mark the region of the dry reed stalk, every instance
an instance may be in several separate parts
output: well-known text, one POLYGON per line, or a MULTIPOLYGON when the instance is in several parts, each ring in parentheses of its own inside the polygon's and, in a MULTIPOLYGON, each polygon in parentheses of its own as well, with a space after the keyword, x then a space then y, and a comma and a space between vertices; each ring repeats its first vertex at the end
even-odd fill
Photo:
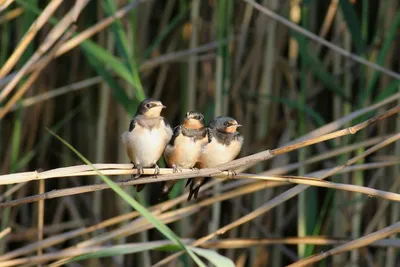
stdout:
MULTIPOLYGON (((82 223, 81 221, 75 220, 66 221, 55 224, 51 223, 43 226, 43 233, 46 237, 50 235, 53 236, 62 232, 73 229, 81 227, 82 223)), ((27 240, 33 241, 37 241, 38 228, 35 227, 31 228, 27 228, 15 227, 15 231, 9 236, 8 240, 12 242, 13 241, 18 241, 16 242, 27 240)), ((85 228, 90 223, 90 219, 85 219, 83 222, 85 224, 85 228)))
POLYGON ((338 46, 337 46, 330 42, 318 36, 296 24, 290 21, 269 9, 259 4, 253 0, 242 0, 251 5, 262 13, 270 17, 286 26, 291 29, 302 34, 312 40, 319 43, 349 59, 383 73, 396 79, 400 79, 400 74, 396 72, 383 67, 375 63, 369 61, 338 46))
MULTIPOLYGON (((165 222, 174 222, 196 213, 201 208, 228 199, 245 194, 249 194, 265 188, 274 186, 278 183, 261 183, 239 188, 235 190, 211 197, 203 201, 166 213, 160 213, 161 209, 155 209, 154 215, 158 215, 159 218, 165 222)), ((77 245, 84 247, 97 244, 119 236, 127 236, 143 231, 151 229, 155 227, 142 217, 125 226, 121 227, 102 236, 98 236, 80 243, 77 245)), ((181 196, 174 200, 175 203, 184 201, 187 197, 187 195, 181 196)), ((65 260, 50 265, 53 267, 58 266, 64 262, 65 260)), ((164 206, 164 210, 166 209, 162 202, 160 205, 164 206)), ((209 184, 209 188, 213 187, 209 184)))
MULTIPOLYGON (((55 45, 48 53, 44 58, 45 59, 44 63, 38 69, 33 72, 27 80, 20 88, 11 98, 4 106, 0 111, 0 121, 16 103, 28 90, 37 79, 41 73, 43 69, 47 66, 53 58, 56 50, 64 41, 70 37, 75 29, 75 27, 73 27, 68 31, 61 37, 61 39, 56 42, 55 45)), ((22 77, 22 73, 21 76, 17 76, 12 80, 16 83, 13 86, 11 81, 7 86, 0 94, 0 102, 1 100, 1 94, 5 93, 7 88, 11 88, 11 90, 22 77)))
POLYGON ((308 266, 313 263, 320 261, 330 256, 357 249, 368 245, 379 240, 387 237, 391 235, 400 231, 400 222, 391 225, 380 230, 355 240, 349 242, 342 245, 329 250, 307 258, 303 259, 292 264, 288 265, 288 267, 295 267, 308 266))
POLYGON ((2 16, 0 16, 0 24, 2 24, 6 22, 16 18, 21 15, 24 11, 24 9, 22 8, 16 8, 8 12, 2 16))
MULTIPOLYGON (((159 181, 166 181, 163 179, 180 179, 190 177, 210 176, 220 174, 227 170, 233 170, 255 164, 262 161, 270 159, 278 155, 284 154, 297 149, 328 140, 356 133, 361 130, 377 122, 400 112, 400 106, 398 106, 356 125, 348 128, 312 138, 303 141, 299 141, 276 149, 268 150, 244 157, 216 167, 192 171, 184 170, 182 173, 161 175, 158 178, 159 181)), ((85 170, 91 170, 90 166, 81 165, 77 167, 68 167, 44 172, 41 174, 36 171, 16 174, 0 175, 0 184, 8 184, 38 180, 45 178, 55 177, 55 172, 57 175, 64 174, 72 174, 76 175, 78 171, 85 170)), ((121 168, 121 164, 105 164, 109 168, 121 168)), ((128 171, 121 171, 125 174, 130 174, 135 173, 135 169, 128 171)), ((104 170, 102 164, 98 165, 94 164, 94 166, 100 170, 104 170)), ((172 173, 172 169, 162 169, 161 171, 164 173, 168 172, 172 173)), ((145 174, 149 174, 153 169, 145 169, 145 174)), ((128 164, 123 164, 128 168, 133 165, 128 164)))
MULTIPOLYGON (((197 47, 193 49, 183 50, 177 52, 173 52, 154 58, 147 60, 141 64, 140 63, 139 70, 141 72, 146 71, 154 68, 162 64, 170 62, 174 62, 189 58, 192 55, 208 52, 217 48, 220 42, 216 41, 217 42, 212 42, 197 47)), ((104 28, 110 25, 114 22, 116 17, 114 16, 95 25, 81 33, 76 36, 68 41, 57 51, 56 56, 57 57, 69 51, 79 45, 84 41, 89 38, 93 35, 99 32, 104 28), (102 24, 104 21, 104 25, 102 24)), ((0 86, 8 83, 22 70, 18 70, 17 73, 13 73, 7 76, 0 80, 0 86)), ((120 16, 125 16, 129 10, 136 7, 136 2, 126 6, 126 7, 120 10, 121 14, 117 12, 120 16), (124 9, 129 7, 128 11, 124 9)), ((36 62, 28 69, 26 74, 34 70, 39 67, 43 64, 43 59, 41 59, 36 62)), ((222 43, 230 42, 230 40, 226 40, 222 43)), ((230 39, 234 39, 233 37, 230 39)))
MULTIPOLYGON (((43 231, 45 206, 44 205, 44 200, 42 200, 38 202, 38 224, 37 239, 40 243, 41 240, 43 240, 43 231)), ((45 185, 44 180, 40 180, 39 183, 39 194, 43 194, 45 191, 45 185)), ((37 249, 37 254, 38 256, 42 255, 42 249, 40 248, 37 249)))
POLYGON ((0 12, 4 11, 14 0, 0 0, 0 12))
POLYGON ((17 191, 27 184, 25 181, 24 183, 20 183, 16 184, 13 186, 8 190, 3 193, 0 197, 0 202, 3 202, 3 200, 10 196, 17 191))
MULTIPOLYGON (((32 24, 24 36, 18 44, 11 56, 7 59, 6 63, 1 67, 0 72, 0 79, 4 78, 15 65, 22 55, 23 53, 32 41, 36 35, 43 26, 49 19, 63 1, 64 0, 52 0, 46 7, 40 15, 32 24)), ((5 98, 1 94, 0 96, 0 101, 5 98)))
MULTIPOLYGON (((303 191, 308 188, 308 186, 302 185, 297 185, 278 196, 274 198, 255 210, 235 221, 200 239, 193 243, 192 246, 200 245, 211 239, 215 236, 220 235, 253 219, 269 211, 273 208, 297 195, 303 191)), ((362 153, 355 157, 349 160, 344 164, 338 166, 327 172, 321 173, 323 174, 313 175, 322 179, 324 179, 335 174, 342 169, 349 165, 352 165, 360 159, 365 157, 378 150, 396 141, 400 136, 400 134, 399 134, 382 142, 366 150, 362 153)), ((178 252, 164 259, 153 266, 160 266, 167 263, 183 253, 178 252)), ((364 122, 354 129, 358 129, 361 125, 365 125, 369 123, 364 122)), ((372 121, 376 122, 379 116, 376 116, 372 121)))
POLYGON ((58 88, 49 91, 32 97, 28 97, 22 100, 22 103, 19 105, 14 105, 11 109, 10 111, 14 111, 20 108, 25 108, 51 99, 68 93, 74 92, 79 90, 86 89, 91 86, 98 84, 99 84, 104 81, 103 80, 100 76, 98 76, 91 78, 87 79, 58 88))
POLYGON ((6 236, 11 232, 11 227, 8 227, 4 229, 0 232, 0 240, 6 236))
MULTIPOLYGON (((48 253, 41 256, 34 256, 21 258, 0 262, 0 267, 20 266, 23 264, 30 264, 28 265, 44 263, 51 260, 56 260, 61 259, 66 257, 70 258, 84 254, 89 253, 95 252, 101 249, 108 248, 111 246, 103 246, 105 247, 95 247, 81 248, 81 247, 68 250, 64 250, 60 252, 48 253)), ((118 248, 120 249, 138 247, 143 246, 149 244, 156 244, 160 246, 171 244, 171 241, 151 241, 153 242, 142 243, 138 243, 119 245, 112 246, 114 248, 118 248)), ((190 240, 183 240, 184 242, 188 242, 190 240)))
MULTIPOLYGON (((233 248, 245 248, 253 246, 260 246, 282 244, 293 245, 302 244, 327 245, 339 245, 347 243, 353 241, 351 240, 341 239, 324 236, 307 236, 303 237, 289 237, 279 238, 257 239, 246 239, 242 238, 232 239, 224 239, 217 241, 211 241, 201 245, 201 247, 210 248, 228 249, 233 248)), ((400 248, 400 239, 384 239, 382 240, 378 240, 372 243, 368 244, 368 246, 381 247, 389 247, 400 248)))
MULTIPOLYGON (((199 203, 195 206, 191 208, 202 207, 209 205, 215 202, 216 201, 221 201, 227 198, 228 197, 234 197, 234 193, 236 192, 231 192, 227 193, 232 195, 221 196, 218 196, 213 199, 207 199, 199 203)), ((266 186, 270 186, 269 183, 260 183, 261 185, 266 186)), ((244 188, 240 188, 236 191, 240 192, 244 188)), ((247 191, 247 193, 250 193, 254 191, 252 189, 251 191, 247 191)), ((257 187, 253 187, 258 185, 252 185, 253 188, 257 189, 257 187)), ((161 205, 165 205, 162 203, 161 203, 161 205)), ((235 194, 238 195, 238 193, 235 194)), ((180 197, 181 199, 183 198, 181 197, 180 197)), ((137 226, 138 225, 134 226, 137 227, 137 226)), ((251 188, 250 186, 249 189, 251 188)), ((240 193, 239 194, 240 196, 240 193)))
MULTIPOLYGON (((311 177, 289 176, 265 176, 248 174, 244 174, 240 173, 234 179, 255 179, 260 180, 275 181, 307 185, 334 189, 352 192, 356 192, 367 195, 370 197, 377 197, 382 198, 388 200, 396 201, 400 201, 400 194, 379 190, 367 187, 349 184, 345 184, 337 183, 326 181, 322 181, 316 178, 311 177)), ((400 139, 400 134, 397 138, 400 139)), ((398 165, 400 162, 397 162, 398 165)))
MULTIPOLYGON (((28 72, 29 68, 43 56, 57 41, 67 30, 76 19, 77 16, 82 10, 89 0, 85 0, 76 2, 72 9, 66 14, 63 18, 49 33, 46 38, 41 44, 34 54, 29 59, 0 93, 0 102, 4 100, 22 78, 28 72)), ((46 56, 42 63, 36 69, 43 69, 48 63, 47 61, 50 56, 46 56)), ((52 49, 52 55, 59 49, 60 45, 59 41, 55 51, 52 49)), ((7 109, 3 108, 2 112, 7 109)), ((39 71, 35 70, 35 74, 39 71)), ((65 35, 69 35, 68 33, 65 35)), ((11 102, 9 101, 7 104, 11 102)), ((52 0, 57 1, 59 0, 52 0)))
MULTIPOLYGON (((204 206, 209 205, 215 202, 216 201, 221 201, 226 198, 231 196, 228 195, 224 196, 220 195, 222 196, 218 196, 214 198, 216 199, 206 199, 206 200, 191 207, 190 209, 195 209, 194 211, 198 210, 198 208, 204 206)), ((111 236, 117 236, 129 230, 118 230, 111 236)), ((251 187, 256 188, 261 185, 265 187, 266 186, 268 186, 268 183, 260 183, 260 185, 251 185, 250 190, 251 187)), ((128 225, 127 229, 131 229, 132 227, 136 229, 139 225, 132 225, 129 227, 128 225)), ((33 248, 34 248, 38 246, 38 244, 31 244, 34 246, 29 246, 33 248)), ((16 256, 15 251, 10 253, 12 256, 16 256)), ((236 191, 240 191, 244 189, 245 188, 240 188, 236 191)), ((227 194, 234 194, 234 192, 230 192, 227 194)), ((3 255, 7 257, 8 259, 10 255, 3 255)), ((254 191, 252 190, 247 192, 250 193, 254 191)), ((92 242, 88 245, 92 244, 96 244, 92 242)), ((145 227, 149 227, 151 225, 147 224, 149 225, 145 227)), ((104 241, 103 237, 101 240, 104 241)), ((27 253, 26 249, 24 252, 27 253)), ((0 259, 3 260, 2 256, 0 259)), ((17 254, 21 254, 22 250, 21 252, 17 254)))
MULTIPOLYGON (((212 242, 208 242, 201 246, 205 248, 219 248, 223 249, 236 248, 247 248, 253 246, 261 246, 279 244, 291 244, 289 245, 302 244, 329 245, 340 245, 346 242, 352 242, 354 241, 331 239, 328 237, 304 237, 300 238, 296 237, 261 239, 257 240, 251 239, 224 239, 212 242)), ((118 248, 120 249, 131 248, 139 246, 145 246, 151 244, 162 246, 172 244, 171 241, 152 241, 145 243, 130 243, 122 245, 85 247, 85 248, 80 247, 53 253, 47 253, 40 257, 35 256, 31 257, 20 258, 0 263, 0 266, 13 266, 21 264, 34 264, 43 263, 52 260, 76 256, 97 251, 106 248, 118 248)), ((400 247, 400 240, 385 239, 383 240, 377 240, 366 245, 366 246, 383 247, 400 247)), ((191 239, 182 239, 186 244, 190 243, 191 239)))
MULTIPOLYGON (((3 208, 30 203, 44 199, 51 199, 97 191, 102 190, 109 189, 108 184, 94 184, 96 185, 79 186, 65 189, 53 190, 39 195, 35 195, 2 203, 0 203, 0 208, 3 208)), ((353 166, 349 166, 339 172, 340 173, 345 173, 360 170, 376 169, 382 167, 397 165, 399 161, 391 161, 393 162, 376 163, 372 163, 353 166)), ((157 180, 152 178, 131 179, 129 180, 116 182, 120 187, 142 184, 153 183, 171 180, 171 178, 161 178, 161 175, 157 180)), ((255 178, 242 181, 232 182, 226 185, 229 188, 235 188, 255 182, 255 178)), ((221 183, 225 178, 231 179, 231 174, 227 172, 212 176, 215 178, 221 178, 214 183, 221 183)), ((102 174, 114 174, 118 175, 122 172, 114 171, 103 171, 102 174)), ((79 175, 97 175, 95 171, 88 173, 83 173, 79 175)), ((208 184, 202 187, 203 191, 208 188, 208 184)), ((279 185, 288 184, 280 181, 279 185)), ((275 172, 277 172, 277 173, 281 172, 281 168, 275 172)), ((270 172, 259 173, 262 174, 269 174, 270 172)), ((332 169, 322 170, 326 172, 332 169)), ((276 171, 272 170, 270 171, 273 173, 276 171)))
MULTIPOLYGON (((60 234, 60 235, 47 238, 41 242, 37 242, 15 250, 1 256, 0 257, 0 261, 11 259, 30 252, 39 247, 43 248, 67 241, 69 239, 101 229, 105 227, 109 227, 122 222, 126 220, 133 219, 141 215, 135 211, 106 220, 98 224, 60 234)), ((264 182, 238 188, 232 191, 224 193, 218 196, 212 196, 198 203, 195 203, 188 207, 185 207, 183 211, 181 208, 178 212, 194 212, 203 207, 209 206, 216 202, 222 201, 231 198, 244 194, 249 194, 261 189, 275 186, 280 183, 266 183, 264 182)), ((86 246, 96 244, 118 236, 122 234, 128 234, 131 229, 135 229, 138 227, 137 222, 133 222, 128 226, 119 228, 102 236, 96 236, 89 240, 84 241, 78 244, 78 246, 86 246)), ((175 199, 170 200, 149 208, 149 210, 153 212, 153 215, 158 215, 185 201, 188 195, 182 195, 175 199)), ((142 225, 147 227, 152 225, 148 223, 144 225, 142 225)), ((212 182, 211 185, 207 185, 210 189, 212 186, 212 182)), ((139 220, 143 221, 143 217, 139 220)))

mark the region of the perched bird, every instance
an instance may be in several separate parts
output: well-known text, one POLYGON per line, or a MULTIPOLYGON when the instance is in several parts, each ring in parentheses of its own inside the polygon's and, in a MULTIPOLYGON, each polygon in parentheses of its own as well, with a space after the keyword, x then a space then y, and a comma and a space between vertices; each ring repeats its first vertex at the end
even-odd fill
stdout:
MULTIPOLYGON (((152 99, 146 99, 140 103, 136 113, 130 123, 129 131, 122 133, 122 141, 127 150, 127 154, 137 171, 136 179, 143 173, 143 168, 155 167, 155 175, 159 174, 159 169, 157 162, 171 138, 173 133, 171 127, 164 117, 160 115, 163 108, 166 108, 160 101, 152 99)), ((137 191, 140 192, 144 187, 144 185, 137 185, 137 191)))
MULTIPOLYGON (((164 157, 168 166, 173 168, 175 173, 182 170, 180 168, 193 168, 195 165, 201 153, 202 146, 208 142, 207 131, 204 124, 204 117, 200 112, 188 111, 182 125, 175 127, 173 136, 170 142, 166 147, 164 153, 164 157)), ((177 180, 172 180, 164 183, 162 190, 162 195, 168 195, 177 180)))
MULTIPOLYGON (((218 116, 211 121, 208 128, 208 143, 203 148, 197 163, 196 166, 200 168, 205 168, 212 167, 232 161, 240 152, 243 142, 243 137, 237 132, 237 128, 241 126, 237 121, 230 117, 222 116, 218 116)), ((196 200, 200 187, 210 179, 209 177, 198 177, 188 180, 186 186, 190 184, 190 192, 188 198, 190 201, 193 196, 196 200)))

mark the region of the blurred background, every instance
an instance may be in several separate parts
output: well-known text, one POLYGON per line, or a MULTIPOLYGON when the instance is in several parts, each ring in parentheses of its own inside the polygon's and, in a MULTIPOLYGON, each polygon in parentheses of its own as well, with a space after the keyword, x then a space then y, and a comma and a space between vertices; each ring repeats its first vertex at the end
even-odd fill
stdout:
MULTIPOLYGON (((108 0, 76 1, 2 0, 0 4, 0 174, 51 169, 82 164, 81 160, 46 130, 51 129, 71 144, 93 163, 130 163, 119 137, 126 131, 140 101, 147 97, 159 99, 168 107, 162 113, 173 126, 178 125, 188 110, 204 112, 207 124, 214 115, 229 115, 245 126, 239 129, 245 140, 240 157, 281 146, 324 125, 398 94, 400 90, 400 80, 389 73, 379 71, 354 61, 290 28, 255 8, 255 1, 229 0, 186 0, 150 1, 108 0)), ((311 236, 325 236, 335 240, 357 238, 399 221, 400 209, 397 203, 348 192, 313 187, 259 217, 224 234, 220 238, 235 238, 260 239, 311 236)), ((400 2, 396 0, 334 0, 330 1, 288 0, 257 1, 268 10, 343 49, 398 74, 400 70, 400 2)), ((400 117, 394 117, 352 136, 326 142, 292 152, 246 170, 253 173, 279 168, 286 174, 301 175, 336 166, 400 130, 400 117), (288 164, 298 164, 291 170, 288 164)), ((47 200, 43 204, 43 238, 95 224, 132 211, 111 189, 47 200)), ((294 186, 279 184, 199 206, 196 213, 184 214, 168 225, 182 238, 200 238, 237 219, 294 186)), ((237 266, 283 266, 303 257, 329 249, 332 245, 287 244, 278 242, 270 245, 260 244, 217 250, 232 259, 237 266)), ((371 187, 393 192, 399 192, 399 165, 400 147, 399 143, 388 146, 357 164, 389 163, 385 166, 352 171, 332 177, 334 181, 371 187)), ((39 205, 35 202, 0 209, 1 229, 11 226, 14 231, 0 241, 1 254, 37 241, 39 205)), ((101 178, 94 176, 83 176, 4 186, 0 187, 1 203, 59 189, 101 183, 101 178)), ((393 247, 370 247, 339 255, 320 262, 317 266, 400 266, 399 255, 393 247)), ((145 253, 74 263, 78 266, 149 266, 164 258, 169 253, 152 251, 145 253)), ((42 252, 55 252, 125 225, 128 221, 122 221, 110 228, 91 232, 45 248, 42 252)), ((146 241, 164 239, 157 230, 142 231, 105 240, 105 244, 146 241)), ((123 188, 147 207, 160 203, 160 185, 152 184, 139 194, 131 187, 123 188)), ((396 105, 396 101, 352 121, 349 126, 396 105)), ((185 181, 180 181, 168 198, 175 199, 183 194, 185 181)), ((191 266, 190 259, 184 256, 172 262, 172 266, 191 266)), ((216 193, 234 189, 216 185, 216 193)), ((173 209, 197 204, 183 201, 173 209)), ((112 176, 114 180, 128 180, 130 176, 112 176)), ((203 197, 198 203, 218 193, 203 197)))

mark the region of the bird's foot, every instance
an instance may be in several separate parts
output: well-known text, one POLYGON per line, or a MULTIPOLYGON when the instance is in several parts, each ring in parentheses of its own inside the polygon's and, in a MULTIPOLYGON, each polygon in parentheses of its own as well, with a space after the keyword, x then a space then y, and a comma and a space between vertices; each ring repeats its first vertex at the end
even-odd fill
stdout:
POLYGON ((237 175, 236 171, 232 170, 227 170, 228 174, 228 178, 233 178, 231 179, 235 178, 236 174, 237 175))
POLYGON ((182 169, 181 168, 174 164, 172 167, 173 167, 173 173, 183 172, 182 171, 182 169))
POLYGON ((193 167, 190 169, 193 171, 199 171, 199 168, 193 167))
POLYGON ((144 172, 143 168, 140 164, 136 164, 134 168, 136 168, 137 172, 136 175, 132 175, 134 179, 136 179, 140 177, 144 172))
POLYGON ((161 174, 160 173, 160 169, 158 165, 156 164, 155 163, 154 170, 155 168, 154 175, 156 179, 157 175, 161 174))

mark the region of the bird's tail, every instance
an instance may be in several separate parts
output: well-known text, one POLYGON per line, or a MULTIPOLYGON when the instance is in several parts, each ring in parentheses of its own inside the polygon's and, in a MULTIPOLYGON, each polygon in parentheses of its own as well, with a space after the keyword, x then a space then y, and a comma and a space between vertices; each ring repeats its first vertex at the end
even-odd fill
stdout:
POLYGON ((188 179, 188 183, 187 181, 185 188, 186 187, 189 185, 190 185, 188 198, 187 201, 189 201, 193 198, 196 199, 198 198, 198 194, 201 187, 203 185, 211 178, 209 177, 198 177, 194 178, 188 179))
POLYGON ((140 192, 144 189, 145 185, 146 184, 137 184, 139 185, 135 185, 137 193, 138 192, 140 192))
POLYGON ((177 180, 173 180, 169 181, 163 182, 162 190, 161 192, 161 196, 165 197, 166 196, 170 193, 173 188, 173 186, 179 181, 177 180))

